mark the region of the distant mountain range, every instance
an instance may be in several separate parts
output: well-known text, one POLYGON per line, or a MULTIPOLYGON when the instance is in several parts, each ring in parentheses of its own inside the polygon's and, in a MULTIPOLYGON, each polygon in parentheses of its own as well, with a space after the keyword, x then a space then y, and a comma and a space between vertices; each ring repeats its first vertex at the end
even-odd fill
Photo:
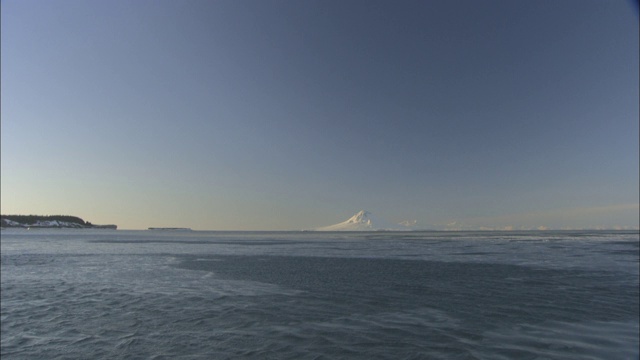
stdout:
POLYGON ((80 218, 75 216, 61 215, 52 215, 48 216, 36 215, 0 215, 0 226, 3 228, 80 228, 113 229, 117 229, 117 225, 97 225, 87 222, 80 218))
POLYGON ((332 225, 314 229, 314 231, 406 231, 413 230, 409 226, 413 225, 413 223, 406 222, 399 224, 392 224, 376 217, 370 211, 361 210, 346 221, 332 225))

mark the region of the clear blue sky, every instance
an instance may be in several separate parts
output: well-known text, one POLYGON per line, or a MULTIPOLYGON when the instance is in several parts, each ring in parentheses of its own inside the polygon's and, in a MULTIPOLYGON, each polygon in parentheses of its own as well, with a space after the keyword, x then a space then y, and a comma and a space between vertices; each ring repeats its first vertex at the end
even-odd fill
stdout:
POLYGON ((71 214, 96 223, 112 223, 131 229, 159 226, 182 226, 197 229, 300 229, 335 224, 364 208, 389 221, 416 220, 422 228, 467 227, 639 227, 639 108, 638 7, 633 1, 569 0, 512 1, 354 1, 194 0, 178 1, 6 0, 1 3, 1 200, 2 214, 71 214))

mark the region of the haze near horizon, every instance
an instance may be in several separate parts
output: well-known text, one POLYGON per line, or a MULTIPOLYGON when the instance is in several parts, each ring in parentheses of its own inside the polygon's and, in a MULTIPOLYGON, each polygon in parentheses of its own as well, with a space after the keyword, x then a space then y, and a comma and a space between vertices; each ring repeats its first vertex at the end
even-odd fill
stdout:
POLYGON ((115 223, 122 229, 169 227, 218 230, 298 230, 337 224, 363 208, 394 223, 414 219, 419 229, 639 228, 639 108, 638 6, 632 1, 297 1, 196 1, 9 0, 1 2, 1 214, 70 214, 95 223, 115 223))

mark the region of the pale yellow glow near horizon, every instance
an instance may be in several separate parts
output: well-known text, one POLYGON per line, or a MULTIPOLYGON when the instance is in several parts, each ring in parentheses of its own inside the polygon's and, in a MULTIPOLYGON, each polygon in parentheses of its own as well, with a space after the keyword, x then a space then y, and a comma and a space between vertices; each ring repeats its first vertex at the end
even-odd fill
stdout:
POLYGON ((522 227, 546 229, 558 229, 609 228, 614 229, 623 227, 633 229, 637 229, 640 227, 622 226, 622 224, 626 223, 631 219, 637 219, 640 214, 640 203, 632 203, 630 204, 617 204, 602 206, 568 208, 566 209, 556 209, 547 211, 513 214, 491 217, 478 217, 466 219, 464 223, 470 226, 476 226, 496 228, 507 230, 513 229, 514 230, 522 227), (582 224, 581 226, 571 225, 568 224, 582 224), (620 223, 615 223, 617 218, 620 223))

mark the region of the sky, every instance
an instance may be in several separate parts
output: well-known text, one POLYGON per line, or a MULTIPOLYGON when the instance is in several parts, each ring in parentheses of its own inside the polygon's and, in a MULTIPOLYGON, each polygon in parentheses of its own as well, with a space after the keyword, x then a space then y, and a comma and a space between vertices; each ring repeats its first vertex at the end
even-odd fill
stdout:
POLYGON ((1 11, 1 214, 75 215, 97 224, 115 223, 123 230, 153 227, 189 227, 195 230, 292 230, 313 228, 342 222, 363 208, 388 221, 414 220, 423 229, 639 228, 639 72, 638 5, 634 1, 568 0, 513 1, 437 0, 412 1, 306 0, 138 0, 2 0, 1 11))

